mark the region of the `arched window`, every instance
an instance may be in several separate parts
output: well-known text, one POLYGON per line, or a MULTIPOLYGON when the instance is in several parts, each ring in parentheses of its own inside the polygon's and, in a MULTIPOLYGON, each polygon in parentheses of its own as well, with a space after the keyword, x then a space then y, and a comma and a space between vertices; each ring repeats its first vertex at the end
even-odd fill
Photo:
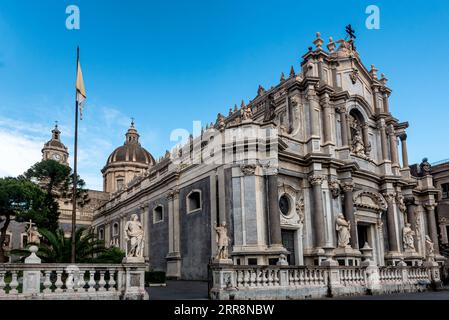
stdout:
POLYGON ((163 222, 163 213, 164 209, 162 205, 157 205, 153 210, 153 223, 163 222))
POLYGON ((117 222, 116 221, 113 225, 112 232, 113 236, 115 236, 119 235, 119 223, 117 222))
POLYGON ((104 229, 102 228, 101 227, 98 231, 98 236, 99 240, 104 240, 104 229))
POLYGON ((202 200, 201 191, 199 190, 192 190, 187 196, 186 203, 187 201, 187 212, 190 213, 196 211, 201 210, 202 206, 202 200))

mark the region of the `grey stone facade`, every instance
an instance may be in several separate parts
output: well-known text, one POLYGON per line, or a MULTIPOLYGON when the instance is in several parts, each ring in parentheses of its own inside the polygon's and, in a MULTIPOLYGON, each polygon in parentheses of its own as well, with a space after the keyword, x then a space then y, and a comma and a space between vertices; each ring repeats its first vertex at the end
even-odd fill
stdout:
MULTIPOLYGON (((227 116, 218 113, 216 122, 206 126, 198 136, 189 138, 185 144, 176 147, 135 177, 121 190, 111 193, 109 201, 97 209, 93 225, 97 231, 119 219, 122 226, 130 212, 138 212, 147 227, 148 241, 146 256, 149 267, 166 270, 168 276, 186 279, 206 279, 208 262, 216 255, 216 237, 214 227, 223 221, 227 221, 230 257, 235 265, 273 265, 285 254, 291 264, 297 266, 321 266, 330 258, 342 266, 360 266, 367 249, 371 252, 373 261, 377 266, 420 265, 426 260, 444 261, 436 245, 433 254, 426 246, 426 235, 435 245, 439 240, 434 212, 438 194, 430 175, 416 177, 411 174, 408 162, 406 132, 409 124, 395 119, 388 101, 392 90, 387 86, 387 78, 374 67, 366 68, 354 46, 353 40, 330 41, 324 50, 324 42, 318 33, 314 45, 303 57, 297 74, 292 66, 289 77, 283 76, 278 84, 268 90, 260 86, 254 99, 230 110, 227 116), (349 244, 340 244, 336 224, 340 213, 350 226, 349 244), (413 233, 414 249, 406 249, 403 233, 409 223, 413 233), (152 216, 154 207, 158 202, 163 207, 164 219, 156 224, 152 216)), ((119 245, 124 248, 125 244, 121 235, 119 245)))

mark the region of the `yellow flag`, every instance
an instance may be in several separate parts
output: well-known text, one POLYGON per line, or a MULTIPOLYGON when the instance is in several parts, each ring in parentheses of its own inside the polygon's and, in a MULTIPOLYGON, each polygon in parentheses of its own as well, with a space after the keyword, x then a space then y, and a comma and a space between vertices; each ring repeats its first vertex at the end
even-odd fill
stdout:
POLYGON ((86 94, 85 89, 83 77, 80 63, 78 62, 77 71, 76 86, 76 90, 77 94, 76 97, 77 99, 80 112, 80 118, 82 121, 83 116, 83 112, 84 102, 86 98, 86 94))

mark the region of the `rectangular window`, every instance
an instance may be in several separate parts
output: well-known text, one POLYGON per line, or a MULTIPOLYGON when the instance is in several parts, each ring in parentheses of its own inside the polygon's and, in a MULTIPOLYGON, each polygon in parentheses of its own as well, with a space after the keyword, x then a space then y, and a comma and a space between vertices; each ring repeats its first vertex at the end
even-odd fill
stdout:
POLYGON ((21 248, 25 248, 27 246, 28 242, 28 235, 26 234, 22 234, 21 237, 21 248))
POLYGON ((121 190, 123 188, 124 184, 124 180, 122 179, 117 179, 117 190, 121 190))
POLYGON ((163 206, 161 205, 159 205, 153 209, 153 223, 157 223, 163 221, 163 206))
POLYGON ((442 198, 445 199, 449 199, 449 183, 445 183, 441 185, 442 191, 442 198))

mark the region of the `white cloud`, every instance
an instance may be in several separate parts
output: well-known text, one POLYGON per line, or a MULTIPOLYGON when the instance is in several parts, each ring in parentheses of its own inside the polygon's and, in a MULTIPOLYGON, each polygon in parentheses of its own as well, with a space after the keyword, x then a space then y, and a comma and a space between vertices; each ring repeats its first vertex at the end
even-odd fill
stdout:
POLYGON ((38 140, 18 135, 13 132, 10 132, 0 129, 0 176, 16 176, 21 174, 34 164, 41 160, 41 153, 42 143, 38 140))

